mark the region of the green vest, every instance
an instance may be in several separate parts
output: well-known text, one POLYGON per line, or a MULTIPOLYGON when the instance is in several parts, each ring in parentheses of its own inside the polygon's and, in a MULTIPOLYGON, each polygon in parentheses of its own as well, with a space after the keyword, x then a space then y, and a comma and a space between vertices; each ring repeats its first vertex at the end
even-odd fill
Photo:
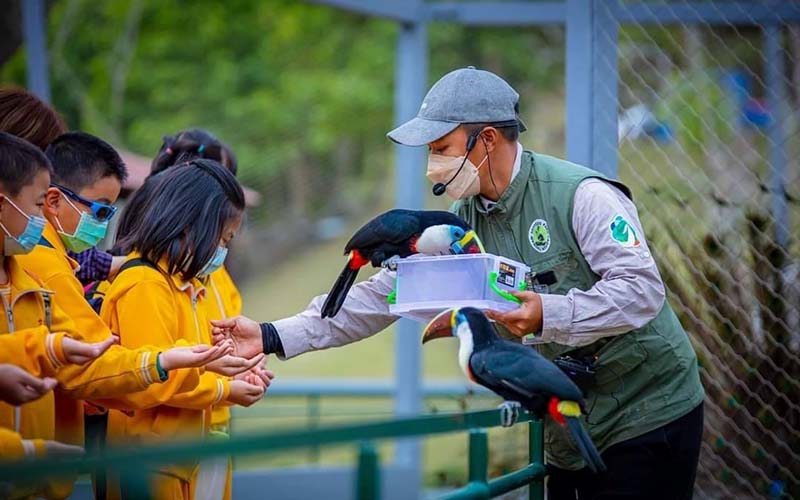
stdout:
MULTIPOLYGON (((615 444, 639 436, 673 421, 689 412, 702 402, 705 393, 700 382, 696 356, 685 332, 666 300, 660 313, 644 327, 627 333, 601 339, 585 347, 574 348, 553 343, 536 346, 548 359, 567 352, 574 356, 598 356, 595 383, 583 388, 588 414, 583 421, 600 452, 615 444)), ((459 201, 450 209, 472 224, 488 252, 526 263, 536 273, 554 270, 558 282, 550 286, 549 293, 564 295, 571 289, 589 290, 600 278, 589 267, 575 240, 572 224, 574 194, 579 184, 587 178, 600 178, 617 186, 630 197, 629 188, 593 170, 559 159, 524 151, 520 170, 498 202, 487 212, 477 197, 459 201), (534 249, 537 221, 546 221, 550 237, 549 245, 538 244, 539 251, 534 249)), ((546 418, 545 435, 547 461, 555 466, 573 470, 585 466, 566 430, 546 418)))

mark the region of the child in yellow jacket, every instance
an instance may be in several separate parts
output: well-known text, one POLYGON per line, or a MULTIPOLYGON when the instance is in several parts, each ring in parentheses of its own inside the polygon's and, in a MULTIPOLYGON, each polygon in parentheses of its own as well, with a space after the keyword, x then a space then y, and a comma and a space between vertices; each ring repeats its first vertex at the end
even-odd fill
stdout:
MULTIPOLYGON (((30 368, 35 373, 41 373, 58 378, 65 392, 78 391, 104 381, 79 382, 59 377, 63 370, 71 369, 74 363, 82 364, 76 371, 84 370, 115 342, 115 338, 107 333, 103 341, 93 344, 85 344, 75 339, 81 337, 73 322, 53 300, 53 291, 46 288, 36 276, 21 267, 19 260, 39 242, 45 222, 41 215, 41 208, 50 183, 50 165, 47 159, 38 149, 22 140, 6 134, 0 134, 0 227, 3 233, 0 296, 4 312, 0 319, 0 333, 13 334, 4 336, 3 343, 8 344, 15 341, 25 343, 21 349, 34 357, 20 360, 3 359, 30 368)), ((38 400, 18 406, 0 403, 0 426, 13 430, 24 440, 54 441, 56 437, 56 418, 54 396, 48 392, 38 400)), ((166 374, 157 370, 162 354, 154 352, 148 362, 132 366, 127 370, 112 377, 136 381, 137 386, 144 387, 166 374)), ((65 498, 71 489, 70 481, 53 481, 42 479, 36 494, 48 498, 65 498)), ((190 348, 170 353, 174 359, 164 357, 165 364, 200 354, 190 348)), ((219 355, 225 352, 205 347, 205 351, 219 355)))
MULTIPOLYGON (((200 158, 212 159, 218 162, 235 176, 237 171, 237 164, 235 156, 229 148, 209 132, 201 129, 188 129, 171 136, 166 136, 151 165, 151 175, 144 184, 129 200, 118 226, 118 234, 124 235, 130 232, 139 222, 157 181, 158 174, 180 163, 200 158)), ((206 288, 206 313, 210 320, 236 316, 241 313, 242 301, 238 290, 224 266, 202 279, 203 283, 206 288)), ((230 459, 213 459, 201 464, 201 482, 199 486, 204 492, 204 498, 218 500, 229 500, 232 496, 232 469, 230 459)), ((230 405, 222 403, 214 406, 211 421, 212 434, 216 437, 228 438, 230 428, 230 405)), ((266 388, 273 374, 261 368, 260 364, 251 369, 253 381, 261 380, 266 388)))
MULTIPOLYGON (((217 163, 209 160, 195 160, 184 166, 177 166, 159 175, 138 224, 118 244, 131 250, 126 262, 138 261, 142 264, 120 272, 106 293, 101 312, 103 318, 120 337, 122 345, 134 348, 144 343, 167 346, 181 339, 199 342, 210 340, 210 326, 205 307, 206 290, 198 276, 206 276, 223 265, 227 245, 239 228, 244 207, 243 192, 234 177, 217 163)), ((237 376, 231 381, 206 371, 195 391, 169 394, 170 382, 127 396, 139 406, 149 406, 131 415, 116 411, 109 413, 108 439, 110 443, 144 443, 178 439, 203 439, 209 431, 212 407, 223 402, 248 406, 261 399, 265 388, 247 381, 249 374, 237 376)), ((151 479, 152 497, 160 499, 194 499, 198 463, 153 467, 151 479)))

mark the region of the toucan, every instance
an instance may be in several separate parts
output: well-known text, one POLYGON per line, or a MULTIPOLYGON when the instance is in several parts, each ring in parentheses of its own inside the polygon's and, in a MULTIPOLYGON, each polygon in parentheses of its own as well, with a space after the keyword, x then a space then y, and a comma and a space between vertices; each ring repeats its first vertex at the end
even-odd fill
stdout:
POLYGON ((560 425, 568 429, 588 467, 594 472, 605 471, 606 467, 599 453, 580 420, 584 403, 581 390, 563 371, 532 348, 503 339, 483 312, 475 308, 468 307, 443 311, 425 327, 422 342, 425 343, 436 338, 455 336, 460 340, 458 358, 459 364, 469 379, 491 390, 506 400, 519 402, 526 410, 540 417, 547 413, 560 425))
POLYGON ((347 262, 331 289, 322 307, 321 314, 323 318, 335 316, 340 309, 361 268, 370 263, 375 267, 394 257, 404 258, 417 253, 431 255, 450 254, 482 253, 484 249, 479 239, 468 223, 456 215, 446 211, 436 211, 393 209, 374 218, 359 229, 346 244, 344 253, 347 257, 347 262))

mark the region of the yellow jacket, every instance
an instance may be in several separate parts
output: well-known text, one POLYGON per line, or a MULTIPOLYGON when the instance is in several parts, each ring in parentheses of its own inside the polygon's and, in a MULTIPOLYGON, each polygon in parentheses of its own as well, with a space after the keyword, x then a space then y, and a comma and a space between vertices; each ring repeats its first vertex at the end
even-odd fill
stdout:
MULTIPOLYGON (((8 429, 0 428, 0 460, 19 460, 25 458, 40 457, 46 455, 45 445, 44 440, 38 439, 33 440, 23 439, 22 436, 8 429)), ((23 484, 19 483, 0 483, 0 497, 7 499, 21 499, 28 498, 36 494, 39 489, 36 481, 29 481, 23 484)))
MULTIPOLYGON (((132 267, 122 272, 116 277, 105 295, 100 316, 119 336, 123 346, 135 349, 146 343, 167 348, 181 341, 193 344, 210 343, 210 327, 203 302, 205 290, 197 279, 184 284, 178 276, 167 275, 165 264, 161 263, 158 270, 147 266, 132 267)), ((165 383, 149 386, 146 390, 119 397, 139 410, 127 413, 113 410, 109 412, 108 439, 109 443, 151 443, 177 439, 201 439, 210 427, 210 410, 213 405, 225 400, 230 393, 230 385, 228 381, 210 372, 203 372, 198 383, 190 384, 188 380, 191 370, 173 370, 165 383)), ((197 463, 187 465, 163 467, 163 471, 187 481, 191 480, 197 463)), ((139 254, 131 253, 127 260, 139 258, 139 254)))
MULTIPOLYGON (((117 395, 143 390, 153 383, 160 381, 156 365, 158 350, 154 347, 145 347, 133 351, 115 344, 96 360, 84 365, 69 365, 61 367, 56 374, 60 386, 55 392, 56 416, 56 440, 83 446, 84 408, 82 399, 112 398, 117 395)), ((36 246, 32 252, 18 258, 21 265, 38 276, 46 286, 55 292, 54 299, 60 308, 73 319, 77 333, 71 337, 91 343, 105 340, 112 332, 84 298, 82 285, 74 274, 77 263, 68 256, 65 248, 54 227, 49 222, 45 225, 42 243, 36 246)), ((105 404, 113 407, 113 401, 106 399, 105 404)))
MULTIPOLYGON (((52 377, 56 372, 57 367, 65 363, 62 345, 64 333, 51 334, 45 325, 14 331, 12 335, 0 335, 0 363, 17 365, 36 377, 52 377)), ((3 295, 4 307, 5 312, 11 311, 9 300, 3 295)))
MULTIPOLYGON (((16 336, 16 332, 24 332, 26 336, 34 331, 44 336, 47 329, 54 333, 45 335, 45 353, 32 361, 47 367, 45 373, 61 368, 65 363, 61 343, 64 335, 77 336, 74 323, 52 300, 52 291, 45 289, 33 274, 23 269, 19 264, 16 257, 5 257, 4 263, 10 282, 10 293, 0 294, 5 312, 0 319, 0 334, 16 336)), ((54 396, 51 392, 36 400, 17 407, 0 402, 0 427, 13 431, 25 440, 31 440, 35 443, 55 439, 55 409, 54 396)), ((71 482, 43 481, 39 486, 39 495, 48 498, 65 498, 71 492, 71 482)), ((17 441, 4 441, 15 447, 17 441)), ((11 436, 6 433, 6 440, 11 436)))
MULTIPOLYGON (((242 308, 242 301, 240 293, 233 280, 225 268, 225 266, 210 274, 206 281, 207 297, 205 301, 207 316, 209 320, 223 319, 240 315, 242 308)), ((227 433, 230 419, 230 405, 222 404, 214 407, 212 414, 212 427, 223 431, 227 433)))

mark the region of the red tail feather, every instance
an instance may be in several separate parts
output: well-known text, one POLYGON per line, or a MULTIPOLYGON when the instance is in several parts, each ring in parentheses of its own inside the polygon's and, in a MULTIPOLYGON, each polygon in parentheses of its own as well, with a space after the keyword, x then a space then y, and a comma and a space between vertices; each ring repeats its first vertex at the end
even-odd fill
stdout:
POLYGON ((559 399, 552 396, 548 404, 548 412, 555 422, 562 426, 566 426, 566 420, 564 416, 560 413, 558 409, 559 399))
POLYGON ((351 270, 357 270, 371 262, 363 256, 358 250, 354 250, 350 252, 349 266, 351 270))

